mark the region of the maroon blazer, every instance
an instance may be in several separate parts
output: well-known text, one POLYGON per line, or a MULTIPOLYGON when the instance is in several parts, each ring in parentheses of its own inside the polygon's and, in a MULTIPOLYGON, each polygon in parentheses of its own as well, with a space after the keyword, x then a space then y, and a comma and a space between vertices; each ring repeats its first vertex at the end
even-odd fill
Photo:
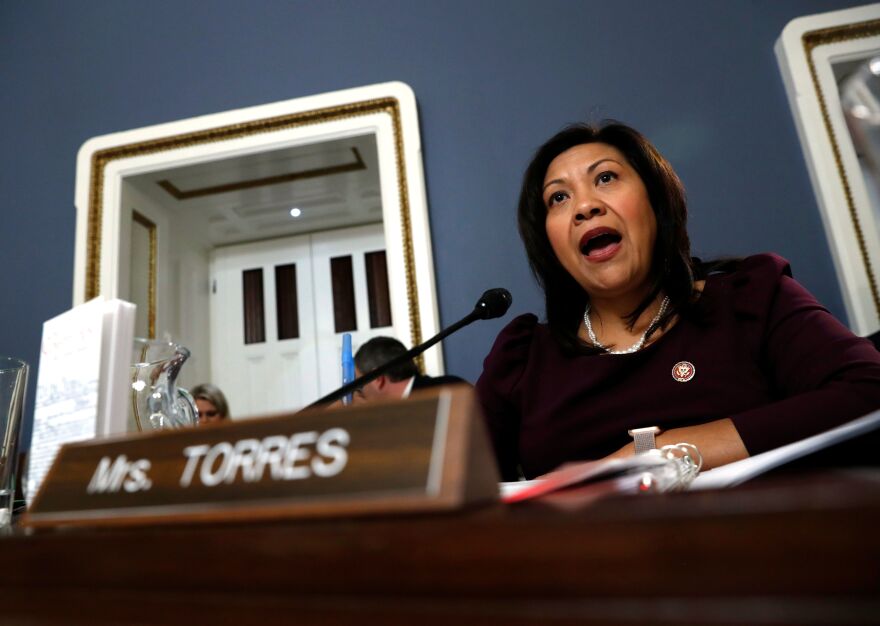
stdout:
POLYGON ((530 314, 519 316, 502 330, 484 364, 484 370, 476 386, 503 478, 514 481, 519 465, 527 479, 544 473, 568 461, 602 458, 629 442, 628 428, 657 425, 664 430, 731 417, 750 454, 759 453, 825 430, 880 408, 880 354, 869 341, 853 335, 792 278, 788 262, 775 255, 764 254, 746 258, 733 273, 709 275, 695 315, 684 317, 657 341, 637 353, 625 355, 564 355, 547 327, 530 314))

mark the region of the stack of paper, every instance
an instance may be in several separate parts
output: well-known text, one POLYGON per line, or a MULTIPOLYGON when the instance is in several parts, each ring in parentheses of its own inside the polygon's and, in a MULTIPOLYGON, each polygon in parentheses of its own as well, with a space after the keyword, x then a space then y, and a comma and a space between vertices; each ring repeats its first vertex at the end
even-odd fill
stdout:
POLYGON ((865 416, 811 437, 732 463, 702 473, 691 483, 690 490, 712 489, 735 486, 777 467, 847 440, 853 439, 880 428, 880 411, 876 411, 865 416))
MULTIPOLYGON (((581 506, 601 497, 614 494, 648 491, 665 491, 662 481, 647 486, 644 480, 646 474, 655 479, 664 477, 658 470, 665 468, 665 461, 658 455, 645 454, 621 459, 578 462, 564 465, 556 470, 534 480, 500 484, 502 500, 509 503, 544 497, 549 494, 567 495, 565 503, 574 503, 581 506)), ((780 466, 846 441, 855 439, 880 429, 880 410, 814 436, 732 463, 700 473, 691 481, 676 481, 673 474, 671 486, 696 490, 733 487, 780 466)))
POLYGON ((33 499, 62 444, 125 432, 127 422, 128 372, 130 365, 136 305, 119 300, 108 300, 98 297, 44 323, 38 376, 32 440, 29 456, 27 495, 29 501, 33 499))

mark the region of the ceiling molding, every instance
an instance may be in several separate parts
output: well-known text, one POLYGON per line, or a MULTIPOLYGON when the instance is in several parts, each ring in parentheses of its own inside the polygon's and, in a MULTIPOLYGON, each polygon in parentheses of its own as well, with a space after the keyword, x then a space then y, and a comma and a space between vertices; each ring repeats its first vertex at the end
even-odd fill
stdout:
POLYGON ((272 176, 234 182, 182 191, 166 178, 155 183, 177 200, 185 200, 247 189, 293 182, 299 180, 323 177, 343 173, 365 170, 366 165, 357 148, 352 146, 351 150, 355 158, 354 162, 281 174, 272 176))

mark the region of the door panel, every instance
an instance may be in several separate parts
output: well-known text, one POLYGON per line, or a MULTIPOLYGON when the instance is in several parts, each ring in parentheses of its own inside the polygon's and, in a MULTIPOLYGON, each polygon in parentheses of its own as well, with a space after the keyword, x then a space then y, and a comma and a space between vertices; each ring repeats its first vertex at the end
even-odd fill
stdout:
MULTIPOLYGON (((318 398, 318 387, 315 375, 316 349, 313 329, 314 325, 314 311, 309 236, 298 236, 264 242, 217 248, 211 265, 214 289, 211 308, 212 372, 214 381, 227 395, 234 416, 245 416, 298 408, 318 398), (282 277, 290 275, 290 266, 295 266, 297 278, 295 303, 299 337, 279 339, 278 310, 278 294, 276 290, 276 267, 287 268, 277 273, 282 277), (256 269, 262 270, 263 288, 262 306, 257 306, 255 296, 245 299, 244 276, 256 269), (258 333, 251 333, 251 343, 246 343, 245 328, 246 302, 249 312, 262 315, 263 341, 258 333)), ((292 305, 288 297, 286 306, 292 305)))
MULTIPOLYGON (((335 305, 354 306, 356 327, 350 330, 354 348, 376 335, 395 335, 392 325, 371 328, 370 303, 365 255, 384 251, 384 237, 381 223, 255 243, 223 247, 214 251, 212 263, 213 290, 211 311, 212 379, 227 394, 234 417, 239 417, 300 408, 341 386, 341 332, 336 331, 335 305), (353 293, 353 299, 337 295, 335 304, 332 259, 350 257, 350 279, 343 278, 342 292, 353 293), (245 311, 252 317, 259 312, 263 335, 252 332, 250 344, 245 341, 245 311), (262 273, 262 298, 257 298, 258 288, 245 290, 245 276, 255 282, 256 273, 262 273), (298 336, 280 340, 280 336, 298 336), (285 280, 286 286, 275 282, 285 280)), ((387 292, 387 274, 378 278, 373 275, 373 283, 384 281, 387 292)), ((348 260, 340 264, 348 268, 348 260)))
POLYGON ((341 357, 342 333, 336 333, 333 293, 332 259, 350 255, 353 279, 356 328, 351 330, 353 350, 376 335, 396 335, 392 326, 371 328, 365 257, 366 253, 384 250, 385 244, 381 225, 377 224, 336 231, 328 231, 312 234, 312 253, 314 277, 316 287, 315 294, 316 310, 322 313, 316 315, 316 335, 319 375, 322 393, 328 393, 341 385, 341 357))

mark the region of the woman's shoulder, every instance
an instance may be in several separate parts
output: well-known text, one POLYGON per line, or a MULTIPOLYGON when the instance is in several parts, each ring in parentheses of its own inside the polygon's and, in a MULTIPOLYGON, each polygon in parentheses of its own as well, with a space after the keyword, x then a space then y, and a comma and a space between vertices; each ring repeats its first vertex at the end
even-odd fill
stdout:
POLYGON ((745 275, 751 277, 761 277, 765 276, 777 279, 784 275, 791 276, 791 270, 789 261, 776 253, 761 253, 744 258, 739 271, 745 275))
POLYGON ((710 293, 716 294, 733 306, 733 310, 737 313, 760 317, 764 315, 775 300, 781 289, 793 288, 802 290, 792 278, 790 263, 780 255, 773 253, 761 253, 739 259, 703 264, 707 269, 706 276, 707 286, 711 287, 710 293))
POLYGON ((508 358, 514 356, 521 358, 525 357, 536 334, 540 334, 542 325, 538 323, 537 315, 527 312, 516 317, 505 326, 497 336, 489 356, 496 352, 505 354, 508 358))
POLYGON ((773 253, 762 253, 738 259, 724 259, 703 264, 703 274, 709 284, 723 283, 745 293, 756 290, 761 291, 774 288, 785 275, 790 278, 792 274, 789 262, 780 255, 773 253))
POLYGON ((504 386, 514 386, 518 381, 528 362, 534 343, 542 341, 544 334, 549 336, 545 325, 539 323, 536 315, 529 313, 517 316, 500 331, 491 350, 484 360, 483 379, 488 378, 499 382, 504 381, 504 386))
POLYGON ((519 336, 532 334, 539 325, 537 316, 532 313, 524 313, 516 317, 507 324, 498 335, 499 339, 506 336, 519 336))
POLYGON ((740 283, 752 278, 769 277, 778 278, 783 275, 791 276, 790 263, 780 255, 773 253, 761 253, 746 257, 732 258, 723 258, 701 263, 702 275, 708 278, 728 277, 735 279, 735 282, 740 283))

